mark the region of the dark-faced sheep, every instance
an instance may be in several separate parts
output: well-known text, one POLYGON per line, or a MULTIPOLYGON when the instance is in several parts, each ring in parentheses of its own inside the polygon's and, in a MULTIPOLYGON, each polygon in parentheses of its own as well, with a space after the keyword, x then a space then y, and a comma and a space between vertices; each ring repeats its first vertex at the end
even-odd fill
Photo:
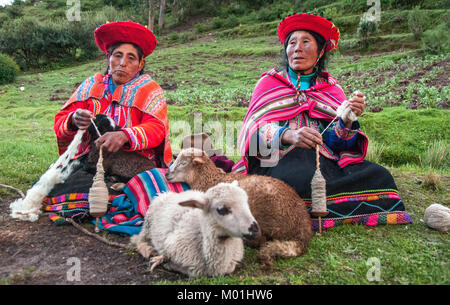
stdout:
POLYGON ((242 237, 253 238, 258 238, 260 233, 258 225, 249 209, 247 195, 243 189, 239 187, 237 182, 232 183, 221 183, 209 189, 205 192, 190 190, 180 193, 167 192, 159 195, 152 201, 146 214, 144 223, 140 233, 131 237, 131 242, 135 244, 139 252, 147 259, 150 255, 159 254, 149 261, 153 264, 151 270, 160 263, 165 262, 165 268, 183 273, 193 277, 202 276, 214 276, 233 272, 237 264, 242 260, 244 252, 242 237))
POLYGON ((261 229, 262 235, 260 242, 259 258, 265 267, 270 267, 272 258, 277 257, 293 257, 302 255, 306 252, 309 241, 312 236, 312 224, 310 216, 303 201, 291 187, 282 181, 268 176, 250 175, 227 173, 216 167, 207 155, 201 150, 194 148, 188 148, 181 151, 177 158, 166 172, 166 177, 169 182, 186 182, 192 189, 204 191, 221 182, 239 181, 239 186, 248 193, 250 208, 261 229))

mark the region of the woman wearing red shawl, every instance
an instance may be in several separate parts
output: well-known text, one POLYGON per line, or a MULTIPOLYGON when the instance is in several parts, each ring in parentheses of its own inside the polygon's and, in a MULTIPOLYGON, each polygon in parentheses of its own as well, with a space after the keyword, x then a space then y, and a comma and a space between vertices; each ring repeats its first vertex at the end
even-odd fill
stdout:
MULTIPOLYGON (((408 223, 412 221, 404 210, 404 206, 392 176, 386 169, 376 164, 364 160, 368 145, 368 139, 360 129, 359 122, 340 119, 329 125, 336 116, 336 110, 347 98, 337 80, 324 70, 327 52, 337 48, 340 34, 338 28, 330 21, 320 16, 304 13, 290 15, 281 21, 278 28, 278 36, 284 47, 284 60, 286 67, 280 70, 273 70, 263 73, 254 90, 238 141, 239 148, 243 157, 234 167, 233 171, 238 173, 268 175, 284 181, 293 187, 309 207, 311 203, 311 183, 316 167, 315 146, 319 146, 321 171, 326 181, 328 217, 322 219, 325 228, 340 224, 353 222, 367 225, 408 223)), ((365 94, 356 91, 348 101, 350 108, 357 117, 365 111, 365 94)), ((313 226, 318 227, 317 220, 313 226)))

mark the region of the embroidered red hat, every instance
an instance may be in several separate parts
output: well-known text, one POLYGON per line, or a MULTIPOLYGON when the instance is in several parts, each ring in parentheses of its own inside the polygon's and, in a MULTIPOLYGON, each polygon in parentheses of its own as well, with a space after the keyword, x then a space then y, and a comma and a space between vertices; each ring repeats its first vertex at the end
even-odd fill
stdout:
POLYGON ((282 44, 284 44, 286 38, 292 31, 299 30, 310 30, 315 32, 321 35, 325 39, 327 47, 326 48, 326 52, 330 51, 337 48, 338 43, 340 35, 339 30, 332 22, 323 17, 317 15, 306 13, 297 13, 286 17, 281 21, 278 27, 278 36, 282 44))
POLYGON ((94 31, 95 41, 99 48, 105 53, 107 53, 110 46, 120 42, 129 43, 133 43, 139 46, 142 50, 145 58, 152 53, 156 47, 157 39, 151 30, 140 24, 130 21, 119 21, 117 22, 112 22, 101 25, 94 31))

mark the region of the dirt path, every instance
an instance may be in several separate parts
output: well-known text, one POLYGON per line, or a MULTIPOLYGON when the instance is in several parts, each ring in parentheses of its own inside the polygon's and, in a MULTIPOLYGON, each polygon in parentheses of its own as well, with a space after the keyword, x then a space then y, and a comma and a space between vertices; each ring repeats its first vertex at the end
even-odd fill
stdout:
MULTIPOLYGON (((157 268, 153 273, 148 273, 146 260, 134 252, 107 245, 93 238, 86 235, 70 225, 55 226, 45 215, 35 222, 26 222, 13 219, 9 216, 9 204, 15 199, 14 195, 0 198, 0 284, 131 284, 149 284, 163 280, 172 280, 183 279, 182 275, 169 272, 161 268, 157 268)), ((127 244, 129 238, 111 234, 107 234, 108 239, 127 244)), ((93 231, 93 225, 85 224, 85 228, 93 231)))

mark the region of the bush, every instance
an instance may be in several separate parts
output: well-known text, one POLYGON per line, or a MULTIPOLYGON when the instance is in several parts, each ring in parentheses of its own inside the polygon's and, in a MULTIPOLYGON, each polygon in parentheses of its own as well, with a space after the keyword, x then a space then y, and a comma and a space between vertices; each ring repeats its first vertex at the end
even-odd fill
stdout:
POLYGON ((179 34, 178 32, 174 31, 173 31, 169 33, 167 37, 169 41, 176 41, 178 40, 180 35, 179 34))
POLYGON ((224 19, 223 23, 223 27, 226 28, 232 28, 238 25, 239 25, 239 19, 233 14, 231 15, 230 15, 225 19, 224 19))
POLYGON ((433 29, 425 31, 422 36, 422 52, 426 54, 437 54, 450 52, 450 33, 448 30, 448 23, 442 23, 433 29))
POLYGON ((414 37, 415 40, 419 40, 421 37, 427 23, 427 14, 417 6, 414 9, 409 12, 408 17, 408 24, 409 30, 413 33, 414 37))
POLYGON ((107 21, 119 21, 132 19, 143 24, 141 19, 130 16, 128 11, 119 11, 111 6, 105 6, 101 10, 85 12, 81 12, 81 21, 76 21, 70 22, 65 18, 48 18, 41 21, 36 17, 27 16, 14 19, 8 19, 1 24, 0 33, 0 52, 5 53, 12 57, 24 71, 33 68, 45 68, 59 66, 76 61, 82 61, 94 58, 98 56, 100 52, 94 41, 93 33, 96 28, 107 21))
POLYGON ((20 70, 18 65, 14 62, 14 60, 7 55, 5 54, 0 53, 0 84, 8 83, 10 82, 14 82, 20 70))
POLYGON ((194 25, 194 32, 198 34, 200 34, 208 31, 212 28, 209 25, 201 22, 199 22, 194 25))
POLYGON ((213 17, 211 21, 211 25, 213 29, 219 29, 223 27, 223 18, 221 17, 213 17))
POLYGON ((361 17, 358 27, 357 31, 361 46, 362 49, 367 49, 370 39, 371 38, 375 36, 377 32, 377 25, 376 21, 370 19, 362 18, 361 17))

